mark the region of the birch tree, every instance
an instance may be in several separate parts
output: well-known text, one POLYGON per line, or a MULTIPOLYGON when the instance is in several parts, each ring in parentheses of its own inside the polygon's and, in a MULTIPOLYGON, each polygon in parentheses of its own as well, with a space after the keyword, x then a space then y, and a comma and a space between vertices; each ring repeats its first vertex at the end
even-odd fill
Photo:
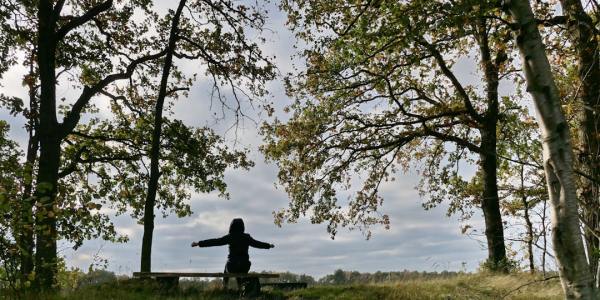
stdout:
POLYGON ((596 288, 600 283, 600 217, 599 213, 600 207, 600 79, 600 51, 597 37, 600 35, 597 25, 598 20, 594 20, 590 13, 595 11, 599 12, 600 8, 596 2, 591 3, 591 12, 585 10, 581 1, 577 0, 560 0, 569 38, 577 59, 577 72, 578 84, 570 86, 575 89, 574 94, 582 108, 578 118, 578 125, 577 137, 580 144, 577 154, 578 167, 584 176, 580 176, 578 189, 582 212, 582 216, 585 226, 585 234, 591 268, 595 272, 596 288))
POLYGON ((561 100, 553 76, 542 39, 537 26, 529 1, 523 0, 512 0, 505 3, 507 10, 515 21, 514 27, 517 33, 517 45, 521 54, 523 70, 527 81, 527 90, 532 95, 538 115, 540 129, 542 133, 544 165, 548 190, 552 210, 552 238, 563 288, 568 299, 598 299, 593 283, 593 278, 586 257, 583 243, 580 232, 580 224, 578 216, 578 205, 573 168, 573 152, 569 128, 561 108, 561 100))

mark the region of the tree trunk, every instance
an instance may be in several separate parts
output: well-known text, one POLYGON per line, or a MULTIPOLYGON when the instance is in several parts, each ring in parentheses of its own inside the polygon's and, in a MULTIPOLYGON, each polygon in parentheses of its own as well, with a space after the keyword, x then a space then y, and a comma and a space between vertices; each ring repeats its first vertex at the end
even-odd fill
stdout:
POLYGON ((524 206, 524 218, 526 222, 527 230, 527 241, 526 239, 527 247, 527 252, 529 264, 529 270, 531 274, 535 274, 535 265, 533 249, 533 242, 534 238, 533 233, 533 225, 530 218, 529 213, 529 208, 526 197, 523 196, 522 199, 524 206))
POLYGON ((56 116, 55 73, 55 55, 56 43, 54 35, 56 23, 53 13, 52 1, 46 0, 39 0, 38 5, 38 29, 37 56, 40 79, 40 119, 39 130, 40 156, 38 174, 36 182, 35 198, 36 204, 36 245, 35 262, 36 278, 34 284, 38 289, 45 290, 52 289, 55 283, 57 258, 56 247, 57 232, 55 215, 57 186, 60 161, 60 147, 61 139, 56 116))
MULTIPOLYGON (((480 125, 481 145, 480 162, 480 167, 483 183, 483 191, 482 208, 484 216, 486 229, 485 231, 488 249, 488 265, 492 271, 507 272, 508 262, 506 254, 503 231, 503 226, 499 202, 497 179, 497 135, 496 130, 499 112, 498 105, 498 84, 499 84, 497 64, 503 63, 503 58, 498 59, 493 63, 489 46, 488 28, 487 21, 483 18, 478 20, 476 37, 479 45, 481 58, 481 63, 484 73, 486 88, 486 96, 487 108, 483 119, 480 125)), ((502 53, 498 53, 498 57, 503 57, 502 53)))
POLYGON ((46 136, 42 133, 40 139, 40 159, 35 196, 36 204, 36 243, 35 264, 37 288, 43 290, 52 290, 55 283, 56 277, 57 251, 56 206, 55 200, 56 196, 58 177, 58 171, 60 159, 60 140, 52 136, 46 136))
POLYGON ((530 208, 527 199, 525 188, 525 175, 524 169, 525 169, 524 165, 520 165, 520 185, 521 200, 523 205, 524 213, 524 218, 526 223, 527 233, 526 243, 527 245, 527 252, 529 264, 529 270, 531 274, 535 274, 535 269, 533 247, 533 242, 534 238, 533 227, 529 213, 530 208))
POLYGON ((541 233, 543 238, 542 255, 541 261, 542 271, 542 275, 545 279, 546 275, 546 258, 548 254, 547 251, 547 230, 546 223, 547 201, 545 198, 543 201, 542 221, 542 228, 541 233))
POLYGON ((573 169, 573 154, 569 128, 561 108, 559 94, 555 84, 543 42, 528 0, 509 0, 507 4, 507 9, 514 18, 518 32, 517 42, 523 62, 522 63, 527 83, 527 90, 532 95, 538 115, 539 122, 543 140, 543 157, 552 215, 552 237, 562 284, 567 299, 596 299, 592 276, 587 262, 583 243, 580 232, 580 223, 578 217, 578 207, 573 169))
POLYGON ((141 272, 151 272, 151 254, 154 223, 154 212, 158 182, 160 175, 159 163, 160 155, 160 141, 162 129, 162 117, 164 102, 167 95, 167 90, 168 79, 172 65, 172 59, 176 48, 178 25, 181 14, 187 0, 180 0, 177 10, 173 18, 169 38, 167 51, 164 62, 160 86, 154 113, 154 123, 150 156, 151 162, 150 175, 148 185, 147 196, 145 200, 143 221, 144 227, 141 256, 141 272))
POLYGON ((35 80, 36 76, 34 66, 34 55, 32 52, 31 56, 29 76, 27 82, 29 90, 29 98, 30 106, 28 118, 28 133, 29 137, 26 155, 26 160, 22 176, 23 180, 23 189, 22 200, 20 206, 19 228, 18 237, 18 244, 20 251, 20 264, 21 278, 22 282, 26 281, 33 270, 34 265, 33 260, 34 259, 33 252, 34 243, 33 238, 33 230, 34 226, 33 211, 34 202, 32 198, 33 182, 34 170, 37 159, 37 155, 39 148, 39 144, 37 132, 38 114, 35 80))
MULTIPOLYGON (((581 171, 587 174, 592 180, 585 178, 581 178, 580 195, 580 201, 582 205, 583 217, 587 226, 585 234, 587 243, 590 266, 594 274, 600 271, 598 261, 599 240, 592 232, 600 229, 600 189, 598 181, 600 180, 600 63, 598 43, 594 31, 594 23, 583 7, 580 0, 561 0, 561 5, 564 13, 567 17, 567 25, 572 43, 577 51, 578 61, 578 73, 580 84, 578 88, 578 96, 584 107, 584 111, 580 118, 579 140, 581 141, 581 151, 578 158, 581 171)), ((600 279, 596 278, 596 287, 600 279)))
POLYGON ((487 241, 488 251, 488 262, 492 271, 507 272, 507 261, 504 241, 503 226, 500 209, 497 182, 497 158, 495 154, 496 148, 496 138, 495 123, 488 124, 488 128, 480 130, 482 139, 481 147, 482 151, 480 155, 481 165, 481 171, 483 182, 483 191, 482 208, 484 216, 486 229, 485 233, 487 241), (490 125, 493 125, 490 129, 490 125))

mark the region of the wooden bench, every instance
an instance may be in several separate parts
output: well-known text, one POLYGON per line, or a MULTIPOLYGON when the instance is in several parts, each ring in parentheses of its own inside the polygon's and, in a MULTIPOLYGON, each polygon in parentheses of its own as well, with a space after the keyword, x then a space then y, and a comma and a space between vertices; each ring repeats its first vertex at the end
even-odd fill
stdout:
POLYGON ((214 277, 221 278, 225 277, 234 278, 246 278, 247 279, 248 286, 244 287, 243 290, 245 294, 256 294, 260 293, 260 285, 259 278, 279 278, 280 274, 262 273, 190 273, 168 272, 134 272, 132 277, 139 278, 155 278, 161 287, 167 289, 172 289, 178 286, 180 277, 192 277, 203 278, 214 277))

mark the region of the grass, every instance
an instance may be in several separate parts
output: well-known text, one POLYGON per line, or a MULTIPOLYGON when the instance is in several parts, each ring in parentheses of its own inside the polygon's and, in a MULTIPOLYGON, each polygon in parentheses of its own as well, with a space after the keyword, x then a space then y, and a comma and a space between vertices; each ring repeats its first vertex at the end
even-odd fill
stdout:
POLYGON ((323 286, 295 291, 287 294, 288 299, 318 299, 322 300, 335 299, 346 299, 350 300, 367 299, 437 299, 515 299, 529 300, 544 299, 564 299, 558 279, 538 282, 541 278, 527 275, 479 275, 461 275, 453 278, 424 280, 412 280, 401 282, 370 285, 335 286, 323 286), (521 286, 530 283, 529 285, 521 286))
MULTIPOLYGON (((274 300, 321 300, 336 299, 359 300, 370 300, 434 299, 438 300, 469 299, 511 299, 515 300, 558 299, 564 299, 558 279, 543 280, 538 276, 533 276, 526 274, 497 275, 475 274, 465 274, 449 278, 412 280, 379 284, 329 285, 321 285, 299 290, 285 292, 266 289, 260 297, 253 299, 274 300)), ((156 285, 152 283, 141 284, 136 281, 128 280, 82 288, 74 291, 51 295, 26 297, 22 296, 18 299, 65 300, 86 299, 95 300, 130 299, 148 300, 159 299, 180 300, 195 299, 228 300, 241 299, 235 291, 229 291, 213 286, 202 288, 191 283, 183 282, 178 291, 167 293, 160 291, 156 285)))

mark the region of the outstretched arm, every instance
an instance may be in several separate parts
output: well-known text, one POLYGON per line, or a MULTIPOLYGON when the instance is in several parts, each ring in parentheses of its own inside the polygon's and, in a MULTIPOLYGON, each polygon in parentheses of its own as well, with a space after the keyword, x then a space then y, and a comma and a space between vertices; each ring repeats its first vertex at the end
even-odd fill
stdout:
POLYGON ((267 249, 274 248, 274 245, 272 244, 267 243, 259 241, 254 239, 250 236, 250 240, 249 245, 256 248, 267 249))
POLYGON ((200 241, 196 242, 193 242, 191 246, 194 247, 196 246, 201 247, 221 246, 228 244, 228 237, 227 235, 220 238, 210 239, 200 241))

